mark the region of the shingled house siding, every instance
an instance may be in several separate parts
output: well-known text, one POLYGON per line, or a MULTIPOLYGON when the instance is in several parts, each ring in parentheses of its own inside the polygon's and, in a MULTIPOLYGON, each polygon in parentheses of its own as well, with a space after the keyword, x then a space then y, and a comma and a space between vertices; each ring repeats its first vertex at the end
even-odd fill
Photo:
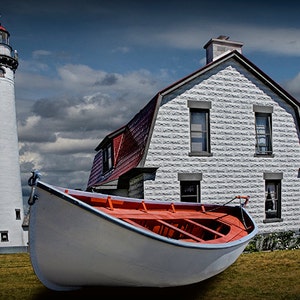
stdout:
POLYGON ((239 194, 251 196, 248 210, 258 224, 261 232, 265 232, 285 230, 296 230, 300 228, 300 181, 299 174, 300 160, 299 133, 294 110, 283 100, 232 58, 224 63, 203 74, 174 92, 163 97, 158 113, 147 155, 145 162, 145 167, 158 167, 155 180, 144 181, 144 198, 149 199, 159 199, 175 201, 180 201, 180 183, 178 179, 178 173, 202 173, 201 188, 201 196, 202 202, 211 202, 224 203, 239 194), (210 101, 211 156, 190 156, 189 115, 188 100, 199 101, 210 101), (273 107, 272 120, 274 157, 255 157, 255 114, 253 110, 254 105, 273 107), (264 173, 283 173, 282 186, 282 222, 264 223, 265 215, 265 186, 264 173))
POLYGON ((89 180, 88 182, 88 186, 91 186, 97 183, 101 177, 102 173, 102 159, 103 161, 102 150, 95 155, 92 167, 90 174, 89 180))
POLYGON ((129 197, 138 198, 143 198, 144 190, 143 192, 144 184, 144 178, 143 174, 140 175, 135 177, 130 180, 129 185, 128 195, 129 197))

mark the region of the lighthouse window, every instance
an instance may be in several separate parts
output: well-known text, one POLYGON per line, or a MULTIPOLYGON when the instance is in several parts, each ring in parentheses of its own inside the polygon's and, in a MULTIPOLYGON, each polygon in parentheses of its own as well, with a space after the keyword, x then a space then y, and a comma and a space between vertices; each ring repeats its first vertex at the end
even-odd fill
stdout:
POLYGON ((0 77, 4 77, 5 75, 5 70, 2 68, 0 68, 0 77))
POLYGON ((3 43, 8 44, 8 38, 7 33, 3 32, 0 32, 0 43, 3 43))
POLYGON ((8 242, 9 241, 8 238, 8 231, 2 231, 0 232, 1 242, 8 242))
POLYGON ((21 214, 20 209, 16 209, 15 211, 16 215, 16 220, 20 220, 21 218, 21 214))

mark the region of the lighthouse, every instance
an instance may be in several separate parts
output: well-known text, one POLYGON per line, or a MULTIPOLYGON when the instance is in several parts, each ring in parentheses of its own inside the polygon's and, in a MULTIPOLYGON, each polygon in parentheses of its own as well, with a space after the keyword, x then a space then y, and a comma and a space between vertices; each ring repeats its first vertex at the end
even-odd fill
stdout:
POLYGON ((15 72, 18 66, 17 52, 13 50, 9 43, 10 34, 0 23, 0 253, 25 252, 27 242, 26 235, 22 227, 22 223, 24 216, 24 212, 22 196, 21 179, 19 160, 18 138, 16 117, 15 98, 15 89, 14 84, 15 76, 15 72))

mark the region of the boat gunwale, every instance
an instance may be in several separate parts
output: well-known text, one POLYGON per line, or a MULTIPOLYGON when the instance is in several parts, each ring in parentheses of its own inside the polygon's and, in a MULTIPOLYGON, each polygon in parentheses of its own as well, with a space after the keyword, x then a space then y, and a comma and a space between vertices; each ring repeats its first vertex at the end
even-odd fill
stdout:
MULTIPOLYGON (((78 199, 66 192, 67 190, 75 193, 73 194, 91 195, 95 196, 95 193, 78 191, 79 190, 68 189, 64 189, 60 187, 53 186, 41 181, 37 181, 36 186, 47 192, 54 195, 67 202, 77 206, 95 215, 100 216, 105 219, 124 228, 162 242, 175 245, 181 247, 195 248, 202 249, 224 249, 234 247, 244 243, 248 242, 256 235, 258 230, 256 225, 252 218, 244 208, 242 208, 244 214, 246 214, 252 224, 253 228, 247 235, 236 240, 223 243, 202 243, 188 242, 165 237, 148 230, 137 227, 123 220, 106 213, 78 199)), ((128 198, 120 196, 114 196, 115 199, 120 200, 128 200, 139 203, 142 199, 128 198)), ((166 201, 154 200, 158 203, 162 203, 166 204, 166 201)), ((212 207, 216 207, 218 205, 208 204, 204 204, 212 207)), ((105 197, 110 195, 103 194, 99 194, 105 197)), ((190 206, 195 206, 195 203, 191 203, 190 206)), ((189 203, 185 203, 181 205, 189 205, 189 203)), ((38 199, 35 201, 39 201, 38 199)))

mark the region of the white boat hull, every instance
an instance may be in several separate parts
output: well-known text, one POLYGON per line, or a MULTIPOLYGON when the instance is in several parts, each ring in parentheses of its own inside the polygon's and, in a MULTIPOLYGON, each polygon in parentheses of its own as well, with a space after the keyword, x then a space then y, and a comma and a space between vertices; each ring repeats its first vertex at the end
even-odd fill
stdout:
POLYGON ((39 197, 31 207, 29 231, 29 245, 31 262, 38 279, 48 288, 54 290, 71 290, 86 286, 124 286, 147 287, 166 287, 186 285, 202 281, 223 271, 236 261, 245 248, 252 237, 256 234, 256 230, 237 241, 221 244, 208 244, 181 242, 163 237, 151 232, 146 232, 122 221, 104 214, 78 200, 71 201, 60 197, 58 188, 53 194, 36 186, 36 193, 39 197))

